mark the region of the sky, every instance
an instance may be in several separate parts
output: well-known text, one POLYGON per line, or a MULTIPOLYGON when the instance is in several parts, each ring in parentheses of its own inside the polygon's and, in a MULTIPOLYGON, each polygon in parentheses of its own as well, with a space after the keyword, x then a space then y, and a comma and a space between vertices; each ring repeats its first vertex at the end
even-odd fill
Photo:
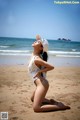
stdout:
MULTIPOLYGON (((35 38, 36 34, 40 34, 42 38, 43 37, 47 39, 54 39, 63 38, 70 39, 73 41, 80 41, 80 4, 61 4, 63 5, 58 4, 54 4, 54 0, 4 0, 0 0, 0 36, 3 37, 10 37, 35 38)), ((80 0, 76 0, 78 1, 80 0)), ((58 0, 55 0, 56 1, 58 0)))

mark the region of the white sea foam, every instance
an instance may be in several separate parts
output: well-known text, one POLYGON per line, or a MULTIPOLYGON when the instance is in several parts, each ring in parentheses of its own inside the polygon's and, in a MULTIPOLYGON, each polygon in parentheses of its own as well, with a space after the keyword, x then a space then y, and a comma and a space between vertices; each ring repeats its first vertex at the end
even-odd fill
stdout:
POLYGON ((6 45, 4 46, 0 46, 0 48, 7 48, 11 47, 6 45))
POLYGON ((0 54, 1 52, 6 53, 29 53, 31 51, 27 50, 0 50, 0 54))
MULTIPOLYGON (((48 54, 54 56, 59 57, 63 56, 61 57, 80 57, 80 52, 74 51, 69 51, 71 52, 67 51, 48 51, 48 54)), ((22 55, 20 56, 26 56, 31 55, 32 51, 30 50, 0 50, 0 55, 17 55, 15 56, 20 55, 18 56, 22 55)))
POLYGON ((76 49, 72 49, 72 51, 76 51, 76 49))
POLYGON ((9 53, 0 53, 0 55, 9 56, 31 56, 31 54, 25 54, 13 53, 15 54, 9 53))
POLYGON ((56 57, 74 57, 79 58, 80 56, 76 55, 56 55, 56 57))
POLYGON ((80 52, 76 52, 64 51, 48 51, 49 54, 54 55, 80 55, 80 52))

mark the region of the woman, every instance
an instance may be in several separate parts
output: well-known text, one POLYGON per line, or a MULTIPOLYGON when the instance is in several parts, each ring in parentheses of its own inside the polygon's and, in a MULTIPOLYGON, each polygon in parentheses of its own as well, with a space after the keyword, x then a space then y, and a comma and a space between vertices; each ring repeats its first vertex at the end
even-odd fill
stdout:
POLYGON ((46 43, 45 45, 45 41, 43 42, 40 40, 35 41, 32 45, 32 46, 34 49, 31 60, 28 67, 29 69, 29 71, 36 86, 36 91, 35 89, 34 95, 32 99, 33 103, 33 110, 36 112, 44 112, 48 111, 63 110, 71 108, 67 106, 66 106, 61 103, 60 103, 46 99, 45 98, 47 91, 49 87, 49 84, 47 80, 42 73, 49 71, 53 69, 54 69, 54 67, 46 62, 47 61, 42 60, 41 55, 42 51, 44 51, 47 45, 46 43), (46 102, 46 104, 42 104, 45 102, 46 102), (43 70, 42 68, 43 66, 43 70))

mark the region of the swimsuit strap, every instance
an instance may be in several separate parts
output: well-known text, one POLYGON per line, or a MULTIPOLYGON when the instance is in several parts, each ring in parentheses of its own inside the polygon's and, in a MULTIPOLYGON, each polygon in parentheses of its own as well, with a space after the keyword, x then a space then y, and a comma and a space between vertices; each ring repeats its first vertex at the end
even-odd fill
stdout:
POLYGON ((39 57, 35 55, 34 57, 34 61, 36 57, 39 57))

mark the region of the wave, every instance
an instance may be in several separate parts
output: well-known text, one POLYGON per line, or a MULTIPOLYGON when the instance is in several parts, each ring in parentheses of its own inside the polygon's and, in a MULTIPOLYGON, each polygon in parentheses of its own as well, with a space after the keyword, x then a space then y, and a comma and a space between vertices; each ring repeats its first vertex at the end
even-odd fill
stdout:
POLYGON ((77 52, 73 51, 75 52, 65 51, 48 51, 49 54, 54 55, 58 55, 56 54, 61 55, 80 55, 80 52, 77 52))
MULTIPOLYGON (((74 51, 68 52, 70 51, 48 51, 48 54, 52 56, 59 57, 80 57, 80 52, 74 51)), ((32 51, 33 50, 0 50, 0 55, 22 55, 20 56, 24 55, 23 56, 31 55, 32 51)))
POLYGON ((73 51, 75 52, 63 51, 48 51, 49 55, 57 57, 80 57, 80 52, 77 52, 73 51))
POLYGON ((0 53, 0 55, 2 55, 9 56, 7 55, 12 56, 31 56, 31 54, 27 53, 29 54, 25 54, 13 53, 15 54, 9 53, 0 53))
POLYGON ((32 51, 28 50, 0 50, 0 52, 7 53, 30 53, 32 51))
POLYGON ((11 47, 6 45, 4 46, 0 46, 0 48, 7 48, 11 47))
POLYGON ((56 55, 56 57, 77 57, 75 58, 79 57, 78 58, 80 57, 79 55, 56 55))
POLYGON ((13 44, 9 45, 0 45, 0 49, 1 48, 5 49, 11 47, 16 47, 16 44, 13 44))
POLYGON ((77 50, 76 49, 72 49, 73 52, 77 50))

